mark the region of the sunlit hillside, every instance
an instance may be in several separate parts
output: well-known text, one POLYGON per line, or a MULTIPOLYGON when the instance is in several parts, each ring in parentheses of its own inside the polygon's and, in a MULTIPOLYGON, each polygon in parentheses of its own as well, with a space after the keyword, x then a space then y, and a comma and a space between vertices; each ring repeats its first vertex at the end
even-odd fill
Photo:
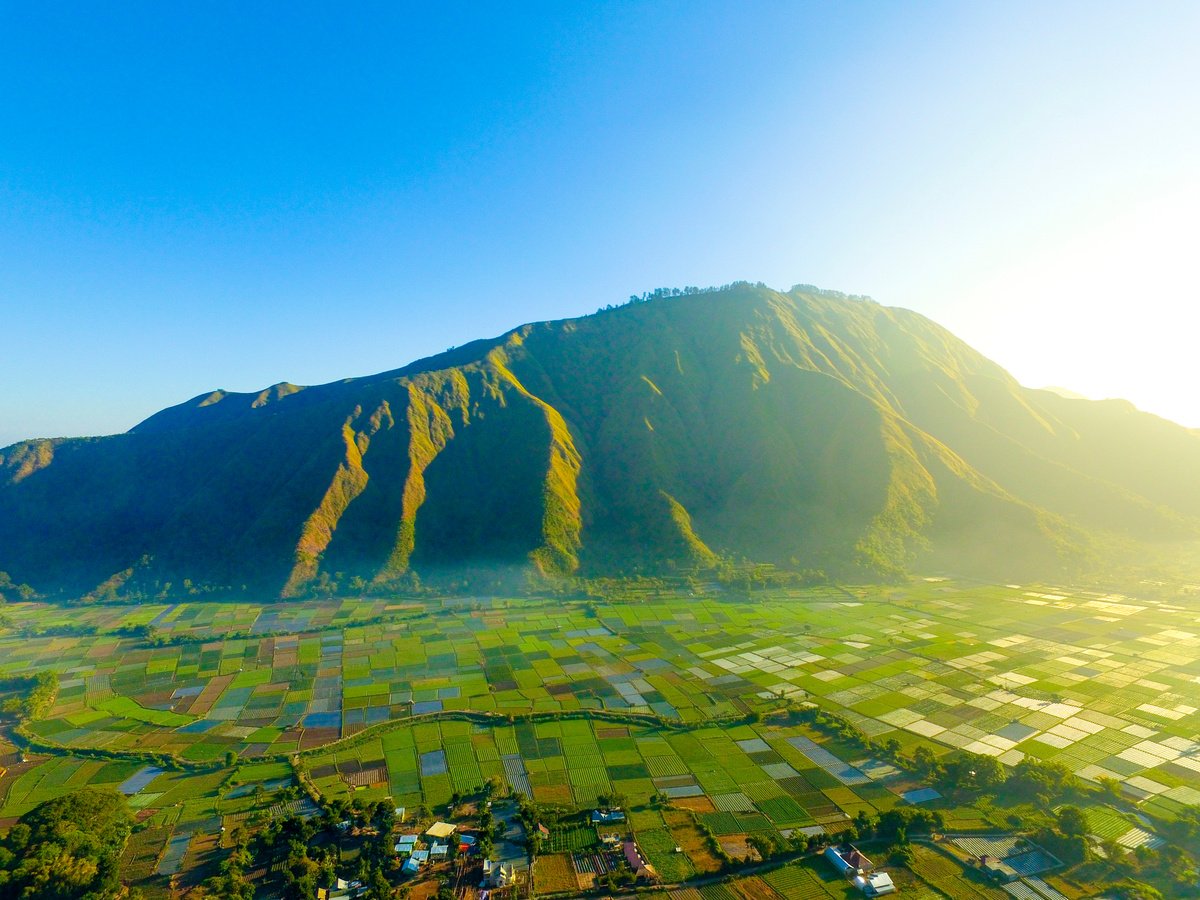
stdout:
POLYGON ((167 583, 293 597, 314 589, 357 589, 462 569, 601 574, 710 567, 721 560, 748 560, 839 577, 884 578, 919 569, 999 577, 1052 576, 1095 566, 1136 542, 1166 542, 1195 537, 1200 516, 1200 436, 1117 401, 1094 402, 1028 389, 935 323, 915 313, 804 286, 786 293, 740 283, 717 291, 666 291, 580 319, 533 324, 382 374, 307 388, 281 383, 256 394, 213 392, 154 415, 126 434, 94 439, 31 441, 0 450, 0 569, 42 591, 161 593, 167 583))

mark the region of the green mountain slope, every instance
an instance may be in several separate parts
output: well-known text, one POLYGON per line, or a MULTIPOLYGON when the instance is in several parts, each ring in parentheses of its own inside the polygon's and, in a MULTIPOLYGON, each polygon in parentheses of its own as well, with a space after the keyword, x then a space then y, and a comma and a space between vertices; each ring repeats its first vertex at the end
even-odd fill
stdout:
POLYGON ((722 555, 859 576, 889 575, 920 565, 1006 577, 1056 573, 1087 563, 1092 547, 1121 541, 1167 541, 1195 536, 1200 522, 1200 435, 1115 401, 1093 402, 1027 389, 945 330, 915 313, 803 287, 785 294, 747 284, 717 291, 655 298, 579 319, 535 324, 383 374, 312 387, 279 384, 255 394, 212 393, 160 412, 126 434, 97 439, 30 441, 0 450, 0 569, 43 590, 89 591, 102 584, 183 585, 300 596, 333 577, 344 586, 385 585, 405 576, 490 567, 528 567, 545 573, 612 572, 647 566, 706 566, 722 555))

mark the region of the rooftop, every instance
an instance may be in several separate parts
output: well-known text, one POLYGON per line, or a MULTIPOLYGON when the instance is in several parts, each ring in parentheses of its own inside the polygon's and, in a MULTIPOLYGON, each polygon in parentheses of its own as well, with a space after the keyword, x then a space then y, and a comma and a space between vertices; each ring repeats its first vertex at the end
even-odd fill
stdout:
POLYGON ((435 838, 443 838, 448 837, 456 831, 456 826, 452 824, 444 822, 436 822, 427 829, 425 835, 435 838))

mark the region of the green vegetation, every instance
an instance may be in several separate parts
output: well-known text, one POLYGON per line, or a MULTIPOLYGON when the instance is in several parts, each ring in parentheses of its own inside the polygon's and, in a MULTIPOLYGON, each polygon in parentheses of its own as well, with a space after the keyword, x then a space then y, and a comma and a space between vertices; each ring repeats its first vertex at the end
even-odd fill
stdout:
POLYGON ((118 862, 134 822, 123 797, 115 792, 92 789, 73 793, 65 797, 43 803, 22 817, 0 843, 0 898, 7 900, 57 900, 61 898, 91 898, 102 900, 119 896, 122 890, 118 875, 118 862))
POLYGON ((931 567, 992 578, 1056 578, 1097 568, 1148 567, 1151 547, 1179 556, 1179 544, 1200 534, 1200 435, 1115 402, 1092 403, 1027 389, 941 328, 916 314, 805 286, 783 293, 744 283, 713 291, 662 291, 583 319, 529 325, 393 372, 305 388, 288 385, 252 394, 212 393, 155 415, 127 434, 97 439, 31 441, 0 450, 0 566, 0 599, 29 600, 34 589, 52 596, 155 601, 220 597, 379 595, 430 585, 453 592, 507 592, 561 585, 566 576, 693 572, 703 579, 714 566, 768 564, 792 571, 877 580, 931 567))
MULTIPOLYGON (((762 569, 725 570, 718 564, 704 583, 694 576, 586 583, 580 599, 354 600, 269 604, 194 603, 76 608, 17 602, 7 606, 12 627, 0 636, 0 695, 21 723, 11 735, 31 758, 0 748, 0 818, 14 819, 87 786, 121 790, 146 824, 120 863, 152 895, 178 870, 216 896, 244 896, 251 873, 266 865, 279 874, 278 891, 299 897, 334 876, 400 882, 386 841, 371 850, 372 818, 399 805, 423 817, 466 814, 481 798, 523 794, 527 820, 551 830, 538 851, 589 855, 603 852, 599 830, 580 815, 599 806, 623 806, 642 853, 667 878, 740 871, 747 853, 782 866, 834 835, 858 840, 902 875, 957 896, 992 896, 984 883, 962 885, 922 854, 931 833, 1016 831, 1057 856, 1075 886, 1151 883, 1165 896, 1181 896, 1200 831, 1200 779, 1195 768, 1200 710, 1189 687, 1200 674, 1192 610, 1169 583, 1146 587, 1171 602, 1062 585, 987 585, 932 579, 885 586, 799 586, 762 569), (319 809, 357 821, 353 859, 334 854, 319 809)), ((776 877, 822 896, 841 889, 816 867, 776 877)), ((766 897, 767 871, 743 889, 766 897)), ((546 872, 572 865, 562 856, 546 872)))
POLYGON ((52 670, 45 670, 28 677, 15 676, 6 678, 0 681, 0 692, 10 695, 0 703, 0 716, 6 716, 21 720, 28 720, 42 717, 49 713, 57 698, 59 686, 58 674, 52 670))
POLYGON ((28 601, 36 598, 36 593, 32 587, 27 584, 15 584, 7 572, 0 571, 0 604, 9 601, 28 601))
POLYGON ((166 711, 147 709, 128 697, 112 697, 95 703, 94 708, 118 718, 124 718, 155 725, 173 727, 187 724, 194 720, 190 717, 166 711))

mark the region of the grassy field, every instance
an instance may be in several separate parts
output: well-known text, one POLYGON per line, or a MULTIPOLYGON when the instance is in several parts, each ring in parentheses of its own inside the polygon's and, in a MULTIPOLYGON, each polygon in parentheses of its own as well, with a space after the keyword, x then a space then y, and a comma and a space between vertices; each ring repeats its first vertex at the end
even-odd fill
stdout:
MULTIPOLYGON (((879 760, 806 727, 746 719, 790 701, 812 700, 872 737, 943 754, 959 748, 1014 764, 1026 757, 1062 763, 1085 780, 1117 779, 1127 801, 1166 819, 1200 795, 1200 631, 1196 611, 1177 604, 1049 586, 979 585, 927 579, 900 586, 778 592, 745 602, 714 595, 635 594, 595 604, 499 599, 441 603, 434 609, 374 600, 262 605, 209 603, 69 609, 32 604, 8 604, 11 627, 0 635, 0 677, 54 669, 61 684, 53 708, 27 728, 48 751, 22 762, 10 747, 0 779, 0 824, 85 784, 121 789, 153 833, 127 863, 141 873, 190 833, 202 835, 296 809, 292 757, 323 797, 438 809, 492 781, 543 804, 587 810, 603 795, 620 794, 632 810, 628 825, 649 861, 672 881, 719 868, 702 828, 731 840, 799 829, 841 830, 858 812, 884 813, 922 785, 879 760), (208 771, 168 772, 137 753, 165 754, 208 771), (154 628, 154 641, 128 634, 142 625, 154 628), (34 627, 65 633, 36 635, 34 627)), ((934 800, 954 831, 1003 827, 1013 811, 934 800)), ((946 886, 945 862, 919 855, 914 876, 953 896, 992 895, 974 885, 946 886)), ((1098 804, 1086 810, 1091 831, 1113 841, 1133 826, 1127 816, 1098 804)), ((563 853, 595 845, 595 828, 555 831, 547 849, 563 853)), ((831 889, 818 872, 782 873, 799 897, 831 889)))
POLYGON ((652 828, 637 831, 636 835, 638 847, 646 861, 654 866, 664 881, 671 883, 682 881, 692 876, 696 870, 684 852, 675 853, 676 844, 672 834, 664 828, 652 828))
MULTIPOLYGON (((830 866, 819 858, 778 866, 761 874, 731 879, 695 890, 694 894, 686 891, 672 892, 672 900, 685 900, 694 896, 704 900, 845 900, 861 898, 862 894, 843 878, 835 874, 830 866)), ((1005 892, 978 883, 958 865, 925 848, 917 848, 917 858, 912 867, 888 865, 887 869, 902 896, 925 900, 943 900, 947 897, 964 898, 975 900, 1009 898, 1005 892)))
POLYGON ((578 889, 578 883, 568 854, 553 854, 539 857, 534 868, 534 884, 537 891, 541 893, 548 893, 574 891, 578 889))
MULTIPOLYGON (((16 626, 92 628, 94 635, 52 637, 0 636, 0 675, 49 668, 65 673, 55 709, 34 727, 40 738, 65 747, 154 750, 196 761, 216 760, 231 750, 242 756, 280 756, 329 744, 383 723, 441 711, 513 712, 632 711, 696 725, 768 706, 779 698, 812 697, 874 736, 887 734, 907 746, 924 742, 1017 760, 1025 755, 1063 762, 1085 777, 1115 776, 1166 805, 1196 800, 1191 738, 1200 728, 1194 615, 1175 605, 1045 587, 965 586, 930 581, 900 588, 797 592, 740 603, 714 599, 655 597, 598 608, 501 600, 478 608, 451 606, 433 615, 372 601, 264 606, 207 604, 70 610, 15 603, 8 608, 16 626), (152 623, 157 635, 186 642, 163 647, 107 633, 152 623), (223 630, 271 635, 221 640, 223 630), (392 622, 356 625, 392 615, 392 622)), ((677 761, 591 756, 586 738, 569 750, 590 764, 572 766, 564 784, 551 772, 534 770, 530 784, 547 797, 584 798, 612 790, 614 781, 663 780, 686 772, 677 761)), ((471 766, 469 737, 443 748, 458 755, 450 790, 466 790, 483 775, 471 766)), ((777 825, 803 824, 794 806, 770 802, 777 825)), ((690 783, 665 785, 686 796, 690 783)), ((721 791, 712 778, 704 793, 721 791)))
POLYGON ((664 812, 664 818, 676 845, 681 847, 688 860, 698 874, 707 874, 719 871, 721 867, 721 861, 713 852, 704 836, 694 822, 687 811, 671 809, 664 812))

